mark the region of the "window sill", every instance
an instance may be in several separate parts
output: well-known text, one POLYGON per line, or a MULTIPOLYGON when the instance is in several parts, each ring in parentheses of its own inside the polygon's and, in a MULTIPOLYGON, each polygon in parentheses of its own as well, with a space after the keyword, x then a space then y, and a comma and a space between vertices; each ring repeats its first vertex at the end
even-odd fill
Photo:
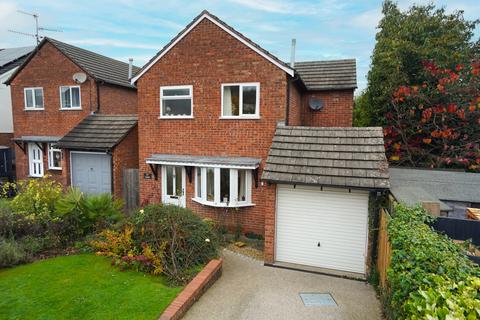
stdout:
POLYGON ((52 167, 50 168, 49 166, 48 170, 51 171, 62 171, 62 168, 60 167, 52 167))
POLYGON ((24 108, 24 111, 43 111, 46 109, 44 108, 24 108))
POLYGON ((194 117, 192 116, 159 116, 158 119, 164 120, 168 120, 183 119, 194 119, 194 117))
POLYGON ((222 116, 218 119, 223 120, 256 120, 260 119, 260 116, 222 116))
POLYGON ((204 201, 201 199, 196 198, 192 198, 192 200, 200 204, 207 206, 215 207, 232 208, 237 208, 254 206, 256 205, 252 203, 242 203, 234 205, 228 205, 225 203, 216 203, 212 202, 204 201))
POLYGON ((28 175, 28 178, 41 178, 44 176, 40 176, 28 175))
POLYGON ((61 108, 58 110, 63 111, 78 111, 83 109, 80 107, 79 108, 77 107, 75 108, 61 108))

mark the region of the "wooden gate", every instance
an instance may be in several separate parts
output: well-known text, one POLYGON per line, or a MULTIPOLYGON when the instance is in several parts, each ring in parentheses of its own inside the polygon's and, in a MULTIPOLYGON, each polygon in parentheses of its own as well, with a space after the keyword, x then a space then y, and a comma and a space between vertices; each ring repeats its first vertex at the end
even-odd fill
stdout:
POLYGON ((131 211, 139 207, 139 169, 123 169, 123 196, 125 203, 125 207, 127 211, 131 211))
POLYGON ((379 227, 378 243, 377 264, 377 268, 379 273, 380 285, 382 288, 386 289, 387 285, 387 271, 390 265, 391 259, 391 245, 389 241, 387 227, 390 216, 386 210, 383 208, 381 209, 379 227))

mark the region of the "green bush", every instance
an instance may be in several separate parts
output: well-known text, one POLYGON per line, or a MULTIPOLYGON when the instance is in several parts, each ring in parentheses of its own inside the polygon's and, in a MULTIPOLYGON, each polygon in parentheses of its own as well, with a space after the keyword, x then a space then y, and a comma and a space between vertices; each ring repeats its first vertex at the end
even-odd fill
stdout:
MULTIPOLYGON (((432 290, 439 290, 439 277, 445 280, 446 285, 450 283, 465 283, 471 276, 480 276, 480 269, 467 258, 461 246, 454 243, 449 238, 434 231, 427 223, 432 221, 432 217, 421 207, 410 208, 403 205, 396 205, 395 214, 388 224, 389 237, 392 247, 392 257, 390 269, 388 270, 389 294, 387 298, 388 304, 388 312, 393 319, 416 319, 412 310, 422 309, 422 300, 417 298, 432 290)), ((446 319, 443 310, 430 319, 446 319)))
POLYGON ((4 238, 0 238, 0 267, 8 267, 23 263, 29 260, 29 256, 20 244, 13 240, 9 240, 4 238))

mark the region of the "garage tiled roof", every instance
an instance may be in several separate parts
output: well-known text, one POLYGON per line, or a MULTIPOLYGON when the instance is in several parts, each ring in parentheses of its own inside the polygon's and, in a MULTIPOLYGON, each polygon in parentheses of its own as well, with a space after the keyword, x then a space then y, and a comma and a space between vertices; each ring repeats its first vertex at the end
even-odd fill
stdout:
POLYGON ((262 176, 262 180, 279 183, 310 184, 328 186, 334 186, 375 189, 389 189, 389 180, 388 165, 385 154, 382 128, 349 128, 317 127, 298 127, 279 125, 276 130, 262 176))
POLYGON ((356 59, 345 59, 343 60, 315 61, 301 62, 295 62, 294 68, 298 74, 308 90, 321 90, 344 89, 353 89, 357 88, 356 69, 356 59))
POLYGON ((87 150, 96 150, 107 151, 112 149, 123 140, 123 139, 137 124, 137 116, 117 115, 89 115, 56 143, 57 147, 66 149, 87 150))
MULTIPOLYGON (((71 45, 51 38, 45 37, 39 45, 39 48, 48 42, 55 46, 60 51, 93 78, 112 84, 131 88, 135 88, 129 81, 128 75, 129 63, 124 62, 107 57, 94 52, 71 45)), ((9 84, 34 55, 36 52, 32 52, 25 61, 8 80, 6 83, 9 84)), ((133 65, 132 74, 134 75, 141 69, 133 65)))

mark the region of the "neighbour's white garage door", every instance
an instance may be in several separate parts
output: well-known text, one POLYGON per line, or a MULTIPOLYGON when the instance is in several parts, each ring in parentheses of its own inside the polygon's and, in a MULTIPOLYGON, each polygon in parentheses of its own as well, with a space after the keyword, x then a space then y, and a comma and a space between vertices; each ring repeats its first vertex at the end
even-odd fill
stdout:
POLYGON ((343 189, 320 189, 320 187, 283 185, 277 185, 277 192, 276 253, 276 261, 365 274, 365 262, 368 227, 368 192, 343 189))
POLYGON ((75 152, 71 151, 71 166, 72 186, 79 188, 82 192, 90 194, 111 193, 111 155, 101 153, 79 152, 75 152))

